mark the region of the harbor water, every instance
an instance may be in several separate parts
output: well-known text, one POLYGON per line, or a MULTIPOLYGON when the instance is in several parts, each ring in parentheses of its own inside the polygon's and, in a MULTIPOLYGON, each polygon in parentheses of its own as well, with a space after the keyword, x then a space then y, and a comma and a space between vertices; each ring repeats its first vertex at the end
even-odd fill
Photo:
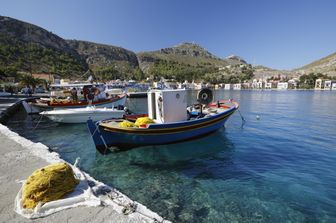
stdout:
MULTIPOLYGON (((8 123, 9 127, 23 136, 36 142, 41 142, 60 154, 63 159, 72 163, 80 156, 82 169, 98 180, 117 188, 131 198, 145 205, 162 216, 174 222, 336 222, 336 92, 328 91, 215 91, 215 99, 232 98, 240 102, 240 111, 246 121, 244 125, 238 111, 231 117, 222 129, 206 137, 191 141, 175 144, 159 146, 149 146, 103 156, 96 151, 85 124, 57 124, 43 118, 39 123, 39 117, 26 116, 23 110, 14 115, 8 123)), ((147 112, 147 99, 128 99, 127 105, 130 110, 139 113, 147 112)), ((192 103, 196 96, 196 92, 188 91, 189 102, 192 103)))

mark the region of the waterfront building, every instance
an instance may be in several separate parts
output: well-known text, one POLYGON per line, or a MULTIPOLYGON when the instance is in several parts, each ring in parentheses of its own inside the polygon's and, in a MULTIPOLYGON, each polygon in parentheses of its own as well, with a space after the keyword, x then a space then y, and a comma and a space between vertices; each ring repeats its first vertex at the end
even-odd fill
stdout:
POLYGON ((62 85, 69 84, 70 83, 70 79, 60 79, 60 84, 62 85))
POLYGON ((192 83, 193 89, 199 90, 205 87, 205 83, 204 85, 201 81, 201 83, 196 83, 194 82, 192 83))
POLYGON ((271 82, 267 82, 265 85, 265 89, 272 89, 272 83, 271 82))
POLYGON ((332 83, 331 91, 332 90, 336 90, 336 82, 332 83))
POLYGON ((216 87, 212 84, 208 82, 205 86, 207 87, 205 88, 212 88, 216 87))
POLYGON ((322 79, 317 79, 315 82, 315 89, 320 90, 324 88, 324 82, 326 82, 322 79))
POLYGON ((271 81, 267 83, 268 85, 268 89, 276 89, 278 84, 278 81, 271 80, 271 81))
POLYGON ((261 79, 259 79, 259 80, 256 84, 256 88, 259 89, 264 89, 265 88, 265 84, 266 82, 261 79))
POLYGON ((294 79, 290 79, 288 82, 288 88, 293 89, 297 89, 297 88, 299 84, 299 80, 296 78, 292 78, 294 79))
POLYGON ((288 83, 286 82, 279 82, 277 86, 277 89, 282 90, 287 90, 288 88, 288 83))
POLYGON ((242 84, 241 88, 244 89, 250 89, 251 87, 251 83, 247 82, 246 83, 242 83, 242 84))
POLYGON ((324 89, 327 90, 332 90, 333 84, 336 84, 336 81, 332 80, 325 80, 324 85, 324 89))
POLYGON ((218 83, 218 88, 220 89, 224 89, 225 85, 224 83, 220 83, 219 85, 218 83))
POLYGON ((252 89, 258 89, 258 80, 257 79, 253 79, 251 86, 252 89))
POLYGON ((242 84, 241 83, 237 83, 233 85, 233 89, 236 90, 241 90, 242 86, 242 84))
POLYGON ((54 84, 55 82, 55 78, 53 74, 47 74, 42 73, 38 74, 32 74, 32 77, 35 78, 41 79, 46 81, 47 83, 54 84))
POLYGON ((229 90, 233 89, 233 84, 225 84, 224 88, 225 90, 229 90))

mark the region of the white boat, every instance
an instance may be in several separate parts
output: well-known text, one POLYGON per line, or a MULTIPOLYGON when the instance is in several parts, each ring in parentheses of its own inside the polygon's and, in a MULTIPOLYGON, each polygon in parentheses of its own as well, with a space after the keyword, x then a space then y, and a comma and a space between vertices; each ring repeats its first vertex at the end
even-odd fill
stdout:
POLYGON ((65 109, 61 109, 49 111, 44 111, 39 114, 47 117, 51 120, 56 122, 67 123, 85 123, 89 118, 96 121, 101 120, 113 118, 121 118, 124 116, 125 112, 124 110, 120 110, 108 108, 97 108, 92 106, 90 107, 83 108, 65 109))

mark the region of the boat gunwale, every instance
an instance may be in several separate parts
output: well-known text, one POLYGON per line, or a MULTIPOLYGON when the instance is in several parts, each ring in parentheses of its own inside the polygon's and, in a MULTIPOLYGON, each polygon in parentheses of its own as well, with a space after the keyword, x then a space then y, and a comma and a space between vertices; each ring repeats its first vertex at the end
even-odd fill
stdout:
MULTIPOLYGON (((82 108, 88 106, 89 102, 85 101, 87 102, 79 103, 58 104, 50 105, 42 103, 32 103, 32 105, 37 107, 44 108, 69 108, 67 107, 76 108, 82 108)), ((96 105, 97 106, 105 104, 111 103, 127 98, 127 95, 125 94, 121 94, 123 95, 118 95, 118 97, 105 99, 104 100, 94 101, 93 100, 92 105, 96 105)))
POLYGON ((143 128, 121 127, 115 127, 104 125, 100 122, 99 127, 106 131, 111 132, 123 133, 128 134, 135 134, 133 133, 140 134, 149 134, 172 133, 177 133, 183 131, 193 130, 206 127, 212 124, 218 123, 219 122, 230 116, 238 109, 238 105, 236 105, 225 111, 215 115, 209 117, 187 121, 163 124, 153 125, 149 125, 152 126, 161 126, 161 128, 143 128), (173 127, 168 126, 173 124, 173 127))

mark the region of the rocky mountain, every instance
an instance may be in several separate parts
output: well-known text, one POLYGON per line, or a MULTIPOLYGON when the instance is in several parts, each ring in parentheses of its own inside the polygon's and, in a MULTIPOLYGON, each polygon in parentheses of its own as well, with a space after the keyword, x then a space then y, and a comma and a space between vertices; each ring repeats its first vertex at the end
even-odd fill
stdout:
MULTIPOLYGON (((163 76, 168 78, 185 79, 201 79, 207 76, 214 80, 221 76, 238 76, 242 73, 247 73, 251 76, 251 66, 244 60, 238 56, 232 55, 222 59, 214 55, 198 44, 190 43, 184 43, 171 47, 149 52, 140 52, 136 54, 121 47, 76 40, 65 40, 58 36, 38 26, 14 19, 8 17, 0 16, 0 77, 15 75, 17 71, 22 71, 32 73, 53 73, 58 74, 62 77, 80 78, 89 68, 95 74, 102 79, 122 78, 132 78, 141 79, 147 76, 163 76)), ((253 67, 253 73, 255 78, 263 78, 284 76, 287 77, 299 76, 303 74, 314 73, 320 73, 332 76, 336 76, 336 53, 335 53, 297 69, 289 71, 283 70, 277 70, 261 66, 257 66, 253 67)))
POLYGON ((254 77, 258 79, 262 78, 266 79, 272 77, 280 77, 289 79, 293 77, 298 77, 304 74, 308 74, 312 73, 317 74, 321 74, 329 76, 336 76, 336 53, 327 56, 321 59, 317 60, 302 67, 291 70, 280 70, 274 69, 259 65, 258 66, 254 66, 254 77))
POLYGON ((155 64, 161 63, 172 64, 180 64, 181 66, 196 67, 200 68, 200 67, 217 69, 223 67, 230 65, 243 64, 247 63, 243 60, 237 60, 237 58, 228 58, 222 59, 214 55, 209 52, 204 48, 197 44, 191 43, 186 42, 172 47, 160 49, 160 50, 148 52, 141 52, 137 54, 140 68, 148 75, 155 64))
POLYGON ((277 78, 290 79, 290 78, 299 76, 300 75, 295 72, 287 70, 279 70, 267 67, 261 65, 257 65, 253 67, 254 72, 254 78, 257 79, 262 79, 277 78))
POLYGON ((24 71, 32 73, 57 73, 63 76, 72 75, 79 75, 85 72, 88 68, 87 64, 82 58, 64 39, 40 27, 31 24, 7 17, 0 16, 0 70, 6 70, 11 69, 19 71, 24 71))
POLYGON ((238 56, 234 55, 231 55, 225 58, 225 60, 231 64, 247 64, 247 62, 245 60, 238 56))
POLYGON ((133 52, 120 47, 113 46, 104 44, 99 44, 91 42, 86 41, 72 40, 67 40, 67 42, 71 47, 76 50, 79 55, 84 59, 89 66, 93 69, 104 67, 112 66, 121 68, 126 67, 133 69, 138 68, 138 62, 136 54, 133 52))
POLYGON ((65 40, 58 36, 38 26, 7 17, 0 16, 0 75, 9 75, 14 74, 18 71, 22 71, 30 73, 51 73, 58 74, 62 77, 75 79, 84 77, 82 76, 89 68, 99 78, 103 80, 114 79, 118 78, 123 79, 142 79, 146 76, 151 76, 181 79, 196 79, 201 80, 206 74, 210 74, 213 79, 218 75, 231 74, 235 74, 239 73, 241 69, 240 65, 247 65, 245 61, 237 56, 232 56, 223 59, 216 56, 209 52, 198 44, 190 43, 184 43, 171 47, 149 52, 141 52, 137 54, 133 52, 120 47, 77 40, 65 40))
POLYGON ((316 73, 320 73, 325 74, 331 76, 336 76, 336 53, 333 53, 321 59, 315 61, 309 64, 297 69, 294 70, 302 74, 316 73))

